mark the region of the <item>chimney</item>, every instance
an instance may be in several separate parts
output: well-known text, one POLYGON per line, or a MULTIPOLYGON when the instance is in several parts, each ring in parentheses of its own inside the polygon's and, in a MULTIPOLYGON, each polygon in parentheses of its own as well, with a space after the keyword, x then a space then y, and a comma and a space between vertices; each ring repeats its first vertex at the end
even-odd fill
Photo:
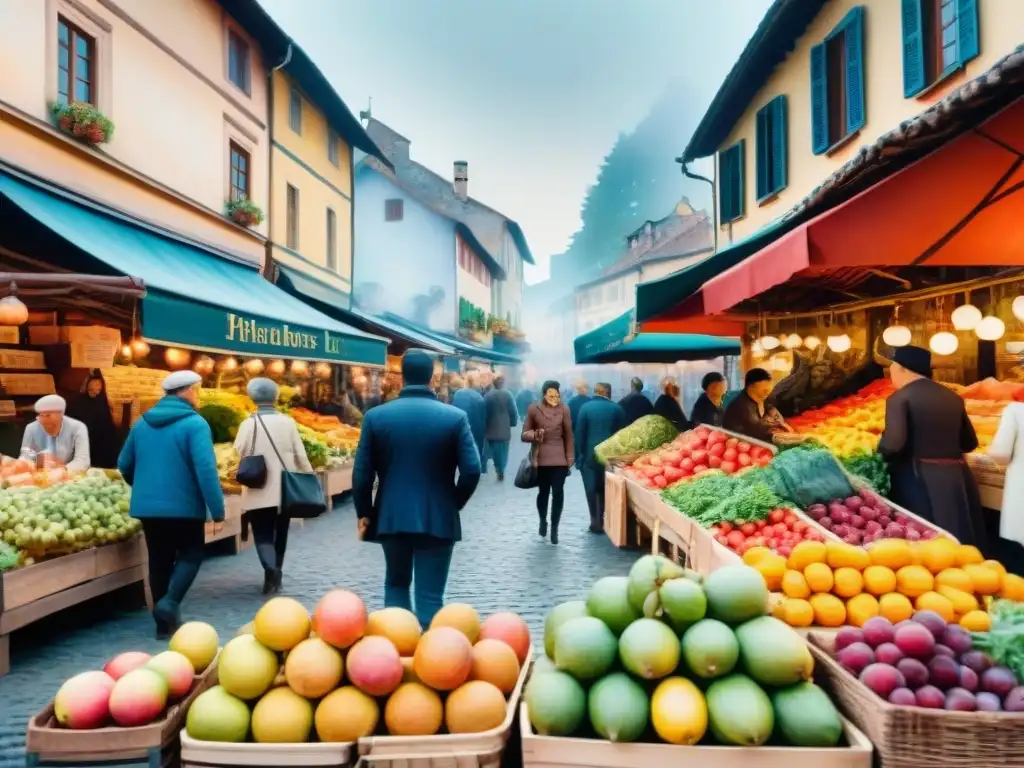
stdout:
POLYGON ((468 163, 465 161, 454 161, 453 185, 454 193, 461 200, 465 201, 468 197, 468 163))

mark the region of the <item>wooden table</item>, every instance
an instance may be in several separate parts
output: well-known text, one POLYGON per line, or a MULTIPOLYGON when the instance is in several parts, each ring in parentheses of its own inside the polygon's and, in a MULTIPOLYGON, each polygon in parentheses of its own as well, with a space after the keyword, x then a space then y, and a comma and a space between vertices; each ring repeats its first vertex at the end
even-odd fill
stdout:
POLYGON ((205 541, 208 545, 217 542, 227 540, 231 541, 229 548, 232 554, 236 554, 251 545, 251 539, 243 537, 242 498, 241 494, 225 494, 225 517, 223 529, 214 534, 214 523, 207 521, 206 526, 206 532, 205 541))

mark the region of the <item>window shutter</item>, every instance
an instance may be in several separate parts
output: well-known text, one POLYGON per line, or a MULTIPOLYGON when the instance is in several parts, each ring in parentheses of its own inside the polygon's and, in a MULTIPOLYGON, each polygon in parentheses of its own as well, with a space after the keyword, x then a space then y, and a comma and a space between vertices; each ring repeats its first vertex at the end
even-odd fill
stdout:
POLYGON ((771 105, 769 104, 759 110, 756 115, 756 146, 755 150, 756 156, 756 198, 759 200, 767 196, 771 191, 770 187, 771 139, 768 132, 768 112, 771 105))
POLYGON ((773 130, 770 138, 772 177, 773 184, 768 193, 775 193, 787 187, 787 154, 788 136, 787 113, 787 99, 785 95, 780 95, 774 99, 770 106, 772 110, 772 124, 773 130))
POLYGON ((903 68, 903 83, 905 99, 914 96, 923 90, 926 86, 926 79, 923 38, 922 0, 902 0, 903 68))
POLYGON ((812 47, 810 54, 811 94, 812 150, 815 155, 823 154, 828 148, 828 106, 826 49, 824 43, 812 47))
POLYGON ((963 65, 980 54, 979 26, 977 0, 957 0, 957 28, 959 51, 959 64, 963 65))
POLYGON ((847 136, 865 126, 865 102, 864 55, 863 7, 859 6, 851 11, 844 30, 846 47, 846 94, 847 98, 846 111, 847 124, 846 129, 847 136))
POLYGON ((745 140, 741 140, 733 147, 734 155, 733 167, 734 187, 734 206, 733 219, 740 218, 744 213, 744 203, 745 191, 744 186, 745 164, 745 140))
POLYGON ((720 223, 726 223, 734 219, 731 209, 733 182, 731 170, 732 160, 732 146, 730 148, 719 153, 719 215, 720 223))

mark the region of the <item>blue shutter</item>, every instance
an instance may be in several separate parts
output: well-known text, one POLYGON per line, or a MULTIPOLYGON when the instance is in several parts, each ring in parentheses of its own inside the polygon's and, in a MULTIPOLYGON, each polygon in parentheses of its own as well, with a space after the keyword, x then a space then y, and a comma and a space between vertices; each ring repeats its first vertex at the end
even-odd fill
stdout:
POLYGON ((768 112, 771 105, 769 104, 759 110, 756 115, 755 145, 756 159, 756 197, 759 201, 770 194, 771 160, 771 137, 768 131, 768 112))
POLYGON ((864 50, 863 7, 859 6, 852 9, 845 24, 846 70, 846 136, 859 130, 865 125, 865 89, 863 48, 864 50))
POLYGON ((957 0, 957 16, 959 55, 959 64, 962 66, 980 54, 979 26, 977 0, 957 0))
POLYGON ((772 188, 769 192, 775 193, 787 187, 787 154, 788 136, 787 113, 787 99, 785 95, 780 95, 773 100, 769 106, 772 110, 772 133, 770 139, 770 149, 772 188))
POLYGON ((816 156, 825 153, 829 147, 828 136, 828 93, 826 51, 824 43, 811 47, 810 56, 811 93, 812 151, 816 156))
POLYGON ((726 223, 732 220, 733 216, 731 211, 732 189, 732 176, 731 172, 732 148, 719 152, 719 217, 720 223, 726 223))
POLYGON ((745 172, 745 140, 740 140, 734 148, 735 159, 734 162, 734 175, 736 187, 734 218, 739 218, 743 216, 745 208, 745 186, 744 182, 745 172))
POLYGON ((903 67, 903 83, 904 95, 907 99, 921 92, 926 86, 922 8, 922 0, 902 0, 903 67))

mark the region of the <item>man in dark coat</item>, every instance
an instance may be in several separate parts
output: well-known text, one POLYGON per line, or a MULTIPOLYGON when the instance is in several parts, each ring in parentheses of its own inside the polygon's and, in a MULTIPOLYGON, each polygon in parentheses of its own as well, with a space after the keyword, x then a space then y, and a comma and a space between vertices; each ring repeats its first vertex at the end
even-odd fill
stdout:
POLYGON ((692 410, 690 420, 693 426, 704 424, 711 426, 722 426, 724 417, 724 401, 727 385, 724 375, 714 371, 706 374, 701 381, 702 393, 696 401, 692 410))
POLYGON ((432 359, 421 350, 410 350, 403 356, 402 371, 405 385, 397 398, 366 413, 354 464, 352 495, 363 537, 381 542, 386 561, 385 606, 413 610, 410 589, 415 575, 415 612, 422 627, 428 627, 435 613, 441 608, 454 544, 461 539, 460 511, 470 499, 480 478, 480 458, 465 414, 453 407, 439 402, 429 386, 433 371, 432 359), (373 491, 375 478, 379 482, 375 497, 373 491))
POLYGON ((486 427, 485 436, 490 455, 494 461, 497 480, 502 483, 507 465, 511 435, 511 428, 518 425, 518 413, 513 395, 504 388, 505 380, 500 374, 493 379, 493 388, 483 397, 486 413, 486 427))
POLYGON ((575 463, 582 477, 590 514, 590 533, 603 533, 605 471, 594 455, 595 447, 627 425, 627 415, 622 406, 610 401, 611 385, 606 383, 600 383, 595 386, 595 396, 581 408, 574 431, 574 440, 576 452, 575 463))
POLYGON ((885 430, 878 445, 878 451, 889 460, 893 501, 949 532, 963 544, 973 544, 986 552, 985 529, 979 491, 963 455, 976 449, 979 443, 962 398, 954 392, 932 380, 931 353, 926 349, 914 346, 896 348, 890 372, 893 383, 899 390, 886 400, 885 430))
POLYGON ((670 422, 681 432, 685 431, 690 427, 679 402, 680 388, 673 378, 667 377, 663 383, 663 392, 654 403, 654 413, 661 416, 670 422))
POLYGON ((644 384, 640 378, 635 377, 630 381, 631 392, 619 401, 619 405, 624 409, 626 416, 626 426, 630 425, 640 418, 654 413, 654 408, 651 400, 643 394, 644 384))
POLYGON ((525 420, 525 415, 530 405, 536 400, 535 393, 526 386, 519 390, 515 398, 518 412, 525 420))
POLYGON ((588 393, 588 386, 586 382, 581 380, 576 384, 575 388, 576 394, 567 403, 570 412, 571 422, 574 429, 577 423, 578 415, 580 410, 591 398, 588 393))
POLYGON ((483 458, 485 454, 486 412, 483 398, 479 390, 479 375, 475 372, 470 372, 466 378, 465 386, 454 393, 450 404, 466 414, 474 440, 476 444, 481 461, 481 472, 483 468, 483 458))

